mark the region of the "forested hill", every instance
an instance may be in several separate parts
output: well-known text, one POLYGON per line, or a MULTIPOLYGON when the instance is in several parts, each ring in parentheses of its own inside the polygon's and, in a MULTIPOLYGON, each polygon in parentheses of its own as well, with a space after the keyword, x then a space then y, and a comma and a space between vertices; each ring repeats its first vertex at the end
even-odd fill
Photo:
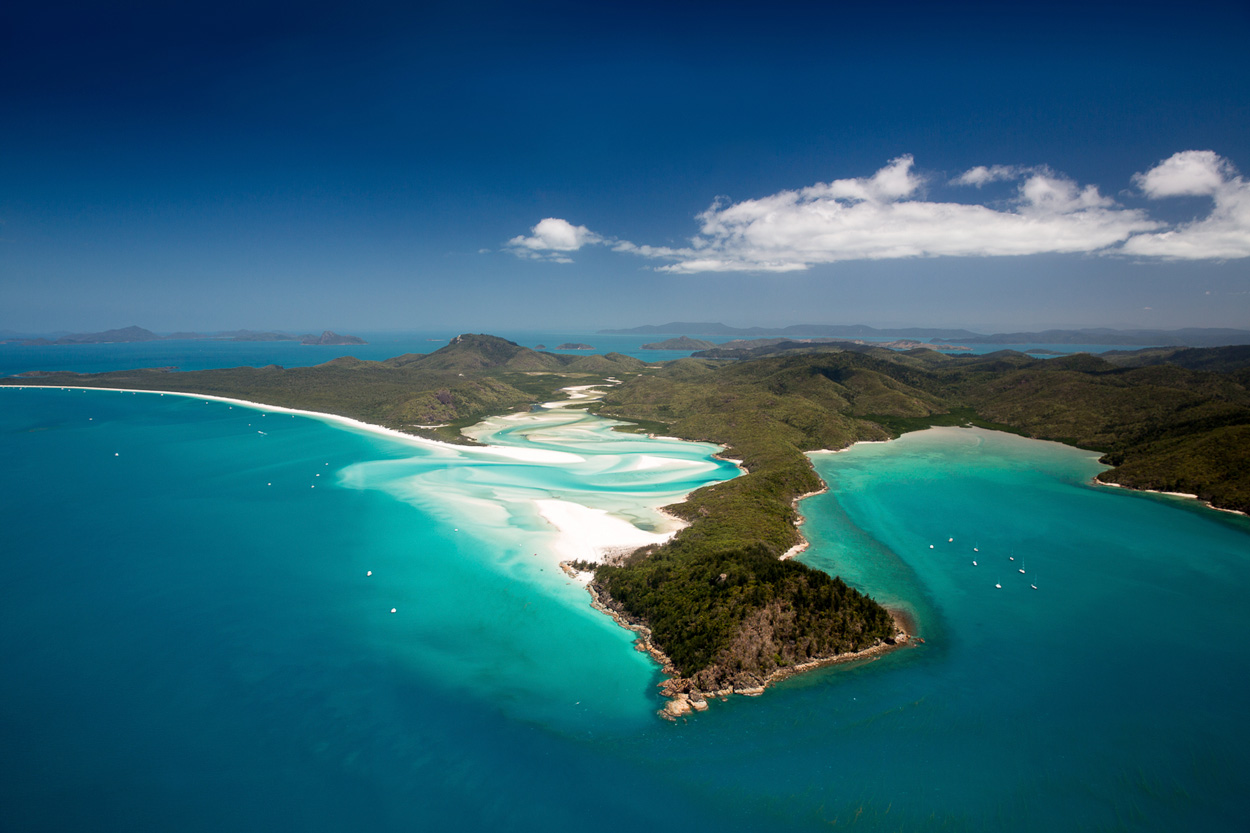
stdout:
MULTIPOLYGON (((653 637, 696 691, 749 686, 777 670, 803 662, 827 635, 828 617, 813 625, 799 625, 815 593, 792 585, 792 576, 764 576, 762 553, 774 560, 798 541, 793 501, 820 486, 803 451, 843 447, 857 440, 880 439, 932 425, 979 425, 1102 451, 1111 468, 1099 479, 1138 488, 1194 493, 1220 507, 1250 512, 1250 347, 1160 351, 1115 356, 1115 362, 1085 354, 1043 361, 1014 352, 953 357, 927 350, 899 353, 878 349, 841 350, 824 344, 801 352, 787 345, 779 355, 738 362, 683 359, 609 391, 601 413, 655 422, 667 434, 728 445, 728 455, 742 459, 750 475, 703 489, 672 510, 694 523, 667 545, 596 573, 596 585, 627 613, 652 624, 653 637)), ((849 645, 861 644, 875 621, 867 608, 839 636, 849 645)))
POLYGON ((314 367, 284 368, 275 365, 181 372, 151 369, 92 374, 33 372, 0 381, 4 384, 70 385, 188 392, 218 395, 351 417, 386 427, 455 442, 465 442, 459 429, 491 414, 527 407, 534 402, 557 397, 560 387, 598 382, 614 374, 624 378, 645 368, 644 362, 621 354, 568 356, 537 352, 494 336, 465 334, 433 353, 404 355, 382 361, 364 361, 345 356, 314 367))
POLYGON ((931 425, 980 425, 1099 450, 1111 467, 1099 479, 1139 488, 1192 493, 1221 507, 1250 512, 1250 347, 1150 350, 1097 356, 1082 354, 1042 361, 1010 350, 983 356, 948 356, 925 348, 902 353, 874 347, 779 343, 773 354, 741 361, 690 358, 653 366, 619 354, 570 356, 536 352, 488 335, 464 335, 432 354, 413 354, 375 363, 345 357, 313 368, 245 368, 177 373, 150 370, 90 375, 55 373, 3 380, 7 384, 87 385, 210 393, 339 414, 409 431, 440 431, 446 440, 480 417, 551 398, 558 388, 616 378, 599 409, 605 415, 623 417, 665 434, 723 444, 750 474, 700 490, 671 510, 692 524, 662 547, 638 551, 622 565, 599 568, 593 585, 617 613, 650 627, 652 642, 672 659, 679 685, 695 692, 758 687, 780 670, 892 640, 894 625, 878 605, 836 579, 779 557, 799 541, 794 500, 822 487, 803 452, 886 438, 931 425))
POLYGON ((841 446, 877 432, 897 433, 928 425, 971 422, 1100 451, 1115 469, 1102 474, 1103 481, 1170 491, 1192 492, 1222 508, 1250 511, 1250 446, 1234 440, 1250 427, 1250 346, 1207 348, 1164 348, 1099 356, 1084 354, 1041 360, 1008 350, 982 356, 947 356, 927 349, 900 353, 874 348, 782 343, 776 355, 730 363, 687 358, 611 391, 604 412, 660 421, 682 435, 728 443, 743 457, 785 439, 798 450, 841 446), (1192 452, 1188 465, 1164 464, 1187 451, 1192 452), (1215 436, 1221 437, 1218 456, 1210 453, 1215 436), (769 443, 750 442, 767 436, 769 443))

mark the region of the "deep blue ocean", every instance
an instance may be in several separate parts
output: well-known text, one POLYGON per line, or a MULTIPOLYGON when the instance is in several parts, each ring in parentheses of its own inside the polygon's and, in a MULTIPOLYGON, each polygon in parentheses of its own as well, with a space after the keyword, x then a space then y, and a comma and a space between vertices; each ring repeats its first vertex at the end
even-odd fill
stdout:
MULTIPOLYGON (((617 434, 596 418, 550 411, 480 429, 502 452, 436 449, 312 418, 194 398, 98 391, 0 389, 0 542, 0 670, 0 831, 630 830, 660 826, 721 830, 1244 830, 1249 809, 1250 723, 1245 714, 1250 652, 1241 638, 1250 623, 1250 521, 1183 500, 1092 485, 1097 459, 1085 451, 980 430, 938 429, 812 458, 831 491, 804 501, 805 560, 912 614, 926 643, 862 664, 821 669, 673 724, 657 717, 659 672, 622 629, 590 608, 584 588, 554 568, 557 539, 534 507, 554 500, 650 526, 651 508, 690 488, 735 474, 705 446, 617 434)), ((219 365, 299 362, 310 346, 188 343, 182 367, 219 365)), ((76 348, 82 371, 150 364, 137 344, 76 348)))

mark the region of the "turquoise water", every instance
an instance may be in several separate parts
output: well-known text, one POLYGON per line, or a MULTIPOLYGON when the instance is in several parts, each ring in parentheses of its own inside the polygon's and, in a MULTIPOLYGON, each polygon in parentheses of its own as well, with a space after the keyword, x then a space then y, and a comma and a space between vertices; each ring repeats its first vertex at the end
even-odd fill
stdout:
POLYGON ((588 607, 584 589, 553 566, 561 542, 534 507, 546 499, 627 518, 647 530, 664 527, 651 507, 692 486, 733 474, 701 447, 607 433, 603 422, 561 410, 484 424, 478 434, 512 450, 505 454, 424 447, 312 419, 175 396, 0 389, 4 577, 0 597, 0 829, 90 831, 452 829, 635 830, 660 824, 729 830, 846 828, 869 830, 1244 829, 1250 733, 1242 709, 1250 656, 1239 638, 1250 618, 1240 600, 1250 588, 1248 524, 1176 500, 1090 486, 1097 465, 1086 452, 987 432, 940 429, 813 460, 833 491, 803 502, 808 560, 913 613, 926 644, 862 665, 824 669, 782 683, 760 698, 736 698, 677 725, 656 718, 658 672, 626 633, 588 607))
MULTIPOLYGON (((429 353, 442 347, 461 330, 359 333, 369 344, 345 346, 302 345, 296 342, 161 341, 135 343, 28 346, 0 343, 0 377, 35 370, 62 370, 87 373, 142 367, 174 367, 184 371, 223 367, 277 365, 288 367, 313 366, 347 354, 365 360, 381 360, 408 353, 429 353)), ((554 349, 561 343, 587 343, 598 353, 618 352, 650 362, 666 361, 690 356, 692 351, 644 350, 641 345, 671 338, 666 335, 607 335, 590 332, 553 333, 517 330, 492 333, 533 349, 542 344, 549 352, 580 356, 581 351, 562 351, 554 349)), ((1136 348, 1111 345, 1051 345, 1041 344, 995 345, 969 345, 971 353, 980 354, 1004 350, 1051 349, 1062 354, 1136 348)), ((729 337, 705 337, 708 342, 724 343, 729 337)), ((886 336, 868 340, 890 340, 886 336)))
POLYGON ((861 445, 844 454, 813 456, 831 491, 804 504, 812 547, 807 563, 835 572, 914 614, 926 643, 906 660, 921 696, 897 718, 912 724, 920 777, 933 779, 934 807, 991 825, 995 817, 1026 829, 1239 829, 1250 806, 1239 782, 1249 759, 1250 724, 1243 713, 1245 683, 1250 680, 1250 655, 1238 636, 1250 622, 1244 597, 1250 586, 1250 524, 1182 501, 1094 486, 1089 479, 1100 469, 1094 454, 1005 434, 969 429, 933 429, 886 444, 861 445))

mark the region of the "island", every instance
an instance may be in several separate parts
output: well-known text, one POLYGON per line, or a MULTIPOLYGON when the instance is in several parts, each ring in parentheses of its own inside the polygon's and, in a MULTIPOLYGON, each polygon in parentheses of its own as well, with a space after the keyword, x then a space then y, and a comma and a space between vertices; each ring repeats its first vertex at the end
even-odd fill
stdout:
POLYGON ((332 331, 326 330, 320 336, 310 334, 298 336, 301 344, 310 345, 365 345, 367 342, 357 337, 349 335, 340 335, 332 331))
POLYGON ((810 352, 828 349, 835 350, 846 350, 882 348, 901 352, 922 349, 950 352, 971 352, 971 348, 957 345, 929 343, 906 339, 887 341, 869 341, 858 339, 820 337, 816 338, 776 338, 736 339, 695 352, 694 356, 700 358, 724 358, 741 359, 756 358, 786 352, 810 352))
POLYGON ((582 343, 577 343, 567 342, 557 346, 555 349, 562 350, 576 350, 591 351, 595 349, 593 346, 582 343))
POLYGON ((308 345, 365 345, 366 341, 355 336, 338 334, 328 330, 319 335, 313 334, 294 335, 285 333, 242 330, 215 333, 177 332, 165 335, 160 335, 144 328, 132 325, 128 327, 92 333, 71 334, 54 339, 39 338, 15 340, 17 344, 29 346, 134 343, 167 340, 221 340, 243 342, 296 341, 308 345))
POLYGON ((445 441, 468 442, 459 430, 491 414, 530 407, 573 385, 604 385, 604 395, 585 407, 638 430, 719 444, 723 456, 739 461, 745 474, 695 491, 667 510, 689 524, 674 537, 600 564, 569 564, 568 570, 590 570, 593 604, 639 634, 639 642, 663 665, 669 717, 706 707, 710 697, 758 693, 776 679, 813 667, 901 648, 920 636, 898 611, 890 611, 846 583, 791 558, 805 546, 797 525, 797 501, 824 488, 805 452, 884 440, 934 425, 976 425, 1099 451, 1108 467, 1097 480, 1125 487, 1193 495, 1217 508, 1250 513, 1250 347, 1166 348, 1041 359, 1008 350, 984 355, 949 355, 925 348, 900 352, 864 344, 780 342, 765 354, 743 358, 687 358, 652 365, 617 353, 572 356, 538 352, 494 336, 465 334, 433 353, 405 355, 379 362, 344 357, 310 368, 240 368, 187 372, 155 370, 89 374, 49 373, 0 383, 105 387, 213 394, 334 414, 445 441))
POLYGON ((1230 328, 1187 328, 1176 330, 1119 330, 1107 328, 983 334, 963 329, 911 327, 886 330, 864 325, 835 325, 805 324, 771 328, 759 327, 736 327, 710 322, 671 322, 663 325, 646 325, 632 328, 599 330, 603 334, 634 335, 689 334, 707 336, 729 336, 741 338, 782 337, 789 339, 830 337, 843 339, 873 337, 900 337, 904 339, 953 341, 965 344, 1049 344, 1213 347, 1250 344, 1250 330, 1230 328))
POLYGON ((641 345, 643 350, 667 350, 690 351, 709 349, 716 347, 714 343, 699 339, 693 339, 686 336, 641 345))

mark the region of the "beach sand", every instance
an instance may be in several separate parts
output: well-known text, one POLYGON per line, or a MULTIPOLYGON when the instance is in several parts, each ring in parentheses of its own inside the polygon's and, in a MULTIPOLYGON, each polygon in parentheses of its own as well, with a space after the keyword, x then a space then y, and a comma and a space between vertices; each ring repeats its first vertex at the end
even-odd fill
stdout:
MULTIPOLYGON (((599 563, 607 556, 630 552, 640 547, 667 541, 687 524, 671 515, 654 508, 658 522, 654 531, 643 530, 624 518, 607 511, 556 498, 533 500, 537 513, 552 527, 553 535, 548 554, 551 565, 574 560, 599 563)), ((516 448, 493 445, 465 446, 415 436, 396 430, 333 414, 277 406, 229 397, 183 392, 90 387, 23 385, 10 388, 26 389, 95 391, 181 397, 238 406, 269 414, 287 414, 312 418, 351 430, 382 436, 414 446, 460 455, 467 454, 533 464, 566 465, 584 462, 586 458, 571 452, 536 448, 516 448)), ((583 385, 562 389, 570 393, 570 399, 546 404, 548 409, 586 403, 597 398, 591 391, 606 385, 583 385)), ((641 454, 635 468, 641 470, 660 466, 662 461, 641 454)), ((579 574, 580 581, 587 581, 590 574, 579 574)), ((651 508, 640 504, 639 509, 651 508)))

